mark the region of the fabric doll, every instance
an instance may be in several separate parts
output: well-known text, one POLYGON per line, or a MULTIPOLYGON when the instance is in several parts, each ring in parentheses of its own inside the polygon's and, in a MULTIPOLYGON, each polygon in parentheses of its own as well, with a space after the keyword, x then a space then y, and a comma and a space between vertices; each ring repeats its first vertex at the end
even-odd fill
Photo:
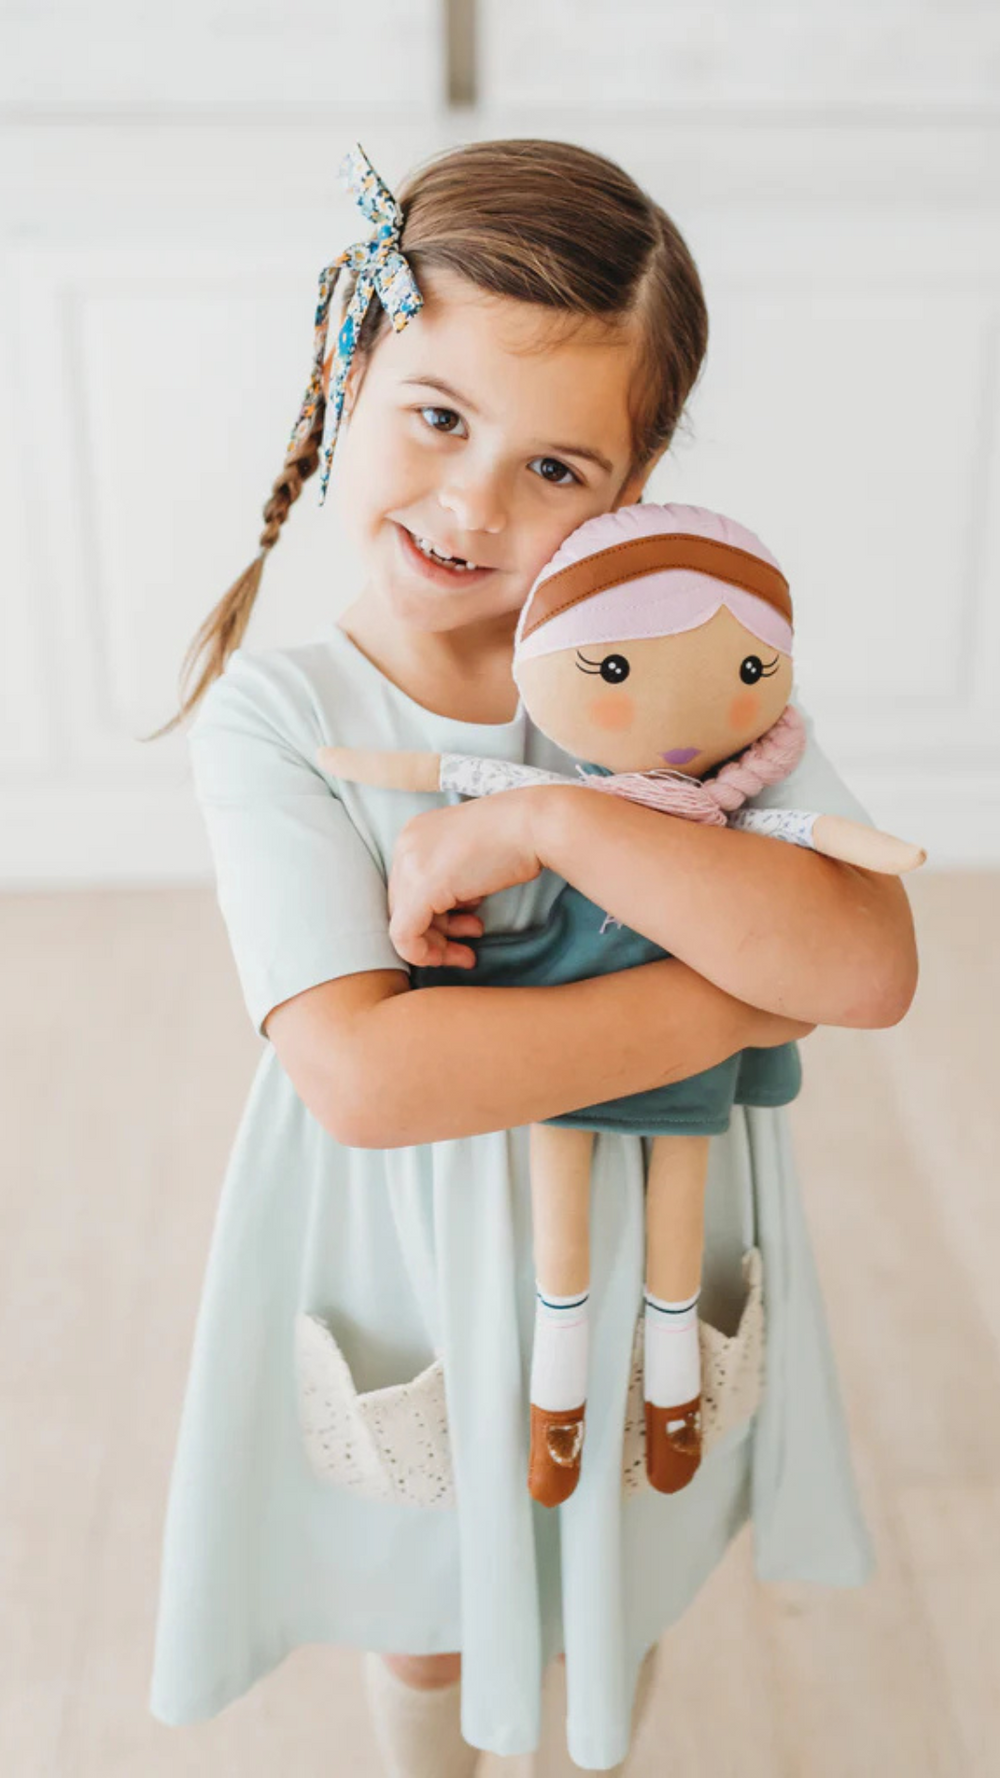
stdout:
MULTIPOLYGON (((804 811, 743 808, 748 798, 788 776, 805 748, 804 723, 788 702, 792 681, 792 607, 787 579, 757 536, 725 517, 696 507, 640 504, 591 518, 573 533, 541 572, 520 612, 512 672, 534 726, 565 751, 589 762, 574 778, 498 759, 321 747, 316 760, 329 776, 388 787, 484 795, 527 784, 561 782, 638 801, 685 818, 773 835, 879 872, 900 873, 924 861, 919 849, 854 822, 804 811)), ((590 1165, 594 1130, 629 1130, 653 1138, 647 1179, 644 1380, 647 1473, 653 1488, 670 1494, 688 1485, 701 1459, 701 1381, 697 1318, 709 1136, 727 1128, 732 1104, 778 1105, 795 1098, 801 1077, 796 1046, 737 1054, 714 1068, 666 1087, 564 1114, 530 1128, 530 1148, 537 1299, 530 1390, 529 1490, 544 1505, 559 1505, 577 1486, 584 1434, 588 1341, 590 1165)), ((414 969, 414 986, 445 982, 521 985, 577 980, 668 955, 565 884, 544 924, 525 932, 488 934, 475 941, 476 967, 414 969)))

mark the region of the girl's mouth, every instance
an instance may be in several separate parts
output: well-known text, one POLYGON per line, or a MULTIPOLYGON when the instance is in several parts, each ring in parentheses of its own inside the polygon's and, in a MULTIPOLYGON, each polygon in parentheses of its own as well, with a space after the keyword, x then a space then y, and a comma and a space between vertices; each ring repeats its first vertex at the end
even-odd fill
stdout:
POLYGON ((667 764, 680 767, 688 764, 698 756, 700 749, 693 747, 685 747, 663 752, 659 755, 667 764))
POLYGON ((398 521, 394 521, 407 562, 436 584, 449 586, 475 584, 494 571, 489 567, 466 563, 461 558, 447 557, 436 554, 429 540, 419 539, 398 521))

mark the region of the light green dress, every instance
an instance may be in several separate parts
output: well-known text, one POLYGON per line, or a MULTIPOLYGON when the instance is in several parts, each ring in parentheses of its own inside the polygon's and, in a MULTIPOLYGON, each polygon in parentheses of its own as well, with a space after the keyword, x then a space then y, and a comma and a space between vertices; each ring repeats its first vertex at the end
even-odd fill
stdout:
MULTIPOLYGON (((724 1356, 714 1434, 693 1484, 668 1497, 645 1486, 634 1408, 643 1278, 644 1140, 624 1133, 596 1136, 592 1188, 592 1351, 584 1467, 575 1495, 555 1512, 527 1494, 527 1392, 534 1309, 527 1128, 386 1151, 340 1146, 304 1108, 263 1034, 260 1062, 227 1166, 203 1287, 169 1492, 150 1709, 165 1724, 184 1724, 215 1715, 300 1644, 318 1641, 415 1654, 462 1650, 464 1738, 504 1756, 538 1746, 542 1665, 566 1648, 569 1752, 578 1765, 601 1770, 625 1758, 635 1677, 644 1650, 683 1613, 749 1515, 759 1578, 860 1585, 872 1570, 871 1547, 858 1503, 828 1335, 782 1111, 736 1107, 729 1132, 711 1139, 701 1333, 724 1356), (763 1269, 763 1396, 747 1417, 747 1379, 755 1369, 749 1284, 763 1269)), ((401 963, 388 937, 385 883, 397 834, 413 813, 456 798, 330 784, 313 762, 322 743, 487 754, 569 773, 573 761, 533 728, 521 706, 509 724, 455 722, 425 709, 385 679, 338 627, 308 646, 235 654, 204 700, 189 736, 195 783, 214 855, 220 902, 254 1029, 275 1005, 318 982, 401 963)), ((792 777, 756 801, 868 818, 818 749, 811 728, 806 754, 792 777)), ((537 924, 560 888, 549 872, 484 904, 487 931, 537 924)))

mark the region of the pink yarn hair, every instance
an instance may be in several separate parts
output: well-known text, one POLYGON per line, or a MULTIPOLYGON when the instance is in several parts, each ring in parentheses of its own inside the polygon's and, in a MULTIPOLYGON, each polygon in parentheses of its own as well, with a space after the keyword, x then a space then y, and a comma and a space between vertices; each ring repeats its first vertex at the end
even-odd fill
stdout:
POLYGON ((780 782, 796 767, 806 747, 805 720, 789 705, 775 723, 735 759, 722 766, 716 774, 702 781, 669 769, 653 769, 645 773, 625 773, 602 776, 577 766, 586 787, 617 795, 665 812, 706 824, 726 825, 727 816, 766 786, 780 782))

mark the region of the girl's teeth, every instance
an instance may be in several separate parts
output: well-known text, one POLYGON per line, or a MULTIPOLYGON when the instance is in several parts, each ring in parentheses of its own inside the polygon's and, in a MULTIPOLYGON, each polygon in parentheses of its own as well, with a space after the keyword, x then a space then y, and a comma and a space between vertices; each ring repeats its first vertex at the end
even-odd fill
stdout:
POLYGON ((471 562, 465 562, 460 559, 449 556, 440 551, 427 539, 414 537, 414 540, 421 552, 447 565, 467 571, 475 569, 477 565, 471 562))

